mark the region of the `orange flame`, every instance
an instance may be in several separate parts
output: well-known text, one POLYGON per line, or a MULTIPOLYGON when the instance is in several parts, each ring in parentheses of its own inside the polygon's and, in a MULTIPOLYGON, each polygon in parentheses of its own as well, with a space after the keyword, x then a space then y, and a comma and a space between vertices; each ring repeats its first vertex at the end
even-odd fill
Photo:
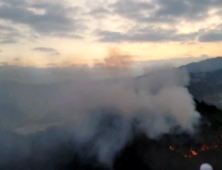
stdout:
POLYGON ((190 151, 195 157, 197 155, 197 151, 196 153, 191 147, 190 151))
MULTIPOLYGON (((209 146, 208 146, 205 144, 201 146, 202 147, 197 150, 201 151, 206 151, 210 149, 214 149, 220 147, 218 146, 222 144, 222 143, 221 139, 222 139, 222 135, 220 136, 221 138, 220 140, 218 140, 209 146)), ((184 153, 183 150, 179 149, 175 150, 176 149, 172 146, 170 146, 169 149, 173 151, 177 152, 181 154, 186 158, 190 158, 194 156, 197 156, 198 154, 199 153, 191 148, 190 149, 191 155, 187 154, 184 153)), ((194 142, 197 144, 198 144, 198 142, 194 142)))

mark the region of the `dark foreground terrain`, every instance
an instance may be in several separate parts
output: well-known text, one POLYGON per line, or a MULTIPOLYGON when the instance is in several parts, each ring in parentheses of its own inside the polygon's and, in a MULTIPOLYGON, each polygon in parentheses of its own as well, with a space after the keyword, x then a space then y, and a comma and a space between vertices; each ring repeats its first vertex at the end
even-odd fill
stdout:
MULTIPOLYGON (((144 134, 137 134, 133 140, 120 152, 116 155, 112 169, 117 170, 164 170, 168 169, 175 170, 188 170, 198 170, 201 163, 206 162, 211 163, 215 169, 222 169, 222 129, 221 125, 222 121, 222 111, 213 106, 210 106, 202 102, 196 101, 197 109, 202 115, 202 124, 197 129, 197 133, 192 135, 183 134, 177 135, 173 134, 169 135, 165 135, 157 139, 148 139, 144 134)), ((4 135, 5 132, 2 129, 0 140, 0 169, 5 170, 86 170, 105 170, 111 169, 100 164, 94 156, 87 156, 87 148, 81 150, 81 155, 77 152, 75 144, 70 140, 61 141, 63 133, 55 129, 50 129, 46 132, 42 132, 37 134, 25 136, 18 135, 14 133, 4 135), (32 148, 27 150, 27 145, 32 148)))

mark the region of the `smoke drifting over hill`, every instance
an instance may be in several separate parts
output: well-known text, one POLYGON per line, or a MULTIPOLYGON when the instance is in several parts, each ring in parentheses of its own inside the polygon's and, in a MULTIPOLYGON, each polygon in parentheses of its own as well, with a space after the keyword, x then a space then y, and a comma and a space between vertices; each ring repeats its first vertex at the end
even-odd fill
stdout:
MULTIPOLYGON (((87 155, 95 155, 100 162, 106 165, 111 166, 115 156, 132 138, 135 133, 144 133, 150 138, 156 138, 177 128, 177 132, 184 131, 194 133, 194 126, 198 123, 199 115, 195 110, 194 103, 191 96, 185 87, 189 82, 188 74, 184 71, 168 67, 152 70, 143 76, 137 77, 130 76, 130 72, 127 68, 111 69, 107 73, 105 65, 98 68, 71 68, 69 72, 60 68, 54 70, 53 74, 58 77, 72 73, 72 81, 54 84, 45 85, 27 84, 30 80, 25 80, 26 84, 9 83, 6 89, 5 83, 1 83, 0 92, 4 94, 9 105, 16 105, 17 110, 20 110, 19 115, 20 119, 12 119, 13 115, 7 117, 1 111, 1 116, 10 123, 10 127, 2 121, 1 128, 11 129, 20 134, 28 134, 39 131, 44 131, 46 128, 55 126, 68 129, 70 131, 69 136, 63 135, 58 138, 70 138, 70 134, 81 154, 82 148, 86 148, 87 155), (113 69, 116 76, 110 76, 113 69), (122 76, 118 76, 117 71, 123 73, 122 76)), ((18 68, 27 73, 26 68, 18 68)), ((5 102, 1 102, 1 110, 5 102)), ((55 141, 49 141, 52 146, 55 141)), ((36 78, 30 76, 32 81, 36 78)), ((8 73, 13 74, 13 69, 8 73)), ((37 77, 41 79, 40 73, 37 77)))

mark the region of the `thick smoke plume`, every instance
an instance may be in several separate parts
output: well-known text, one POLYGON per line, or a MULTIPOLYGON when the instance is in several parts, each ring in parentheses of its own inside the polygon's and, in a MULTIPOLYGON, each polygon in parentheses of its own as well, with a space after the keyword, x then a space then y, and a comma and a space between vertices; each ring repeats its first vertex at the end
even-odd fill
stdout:
MULTIPOLYGON (((69 134, 75 143, 81 155, 83 148, 87 148, 86 156, 96 155, 97 159, 102 163, 111 166, 115 156, 127 143, 132 138, 134 134, 143 132, 150 138, 156 138, 177 128, 181 131, 194 133, 194 126, 198 123, 199 115, 195 110, 194 103, 191 96, 185 86, 189 85, 189 76, 185 71, 170 67, 164 67, 160 69, 150 70, 144 75, 135 77, 130 75, 130 71, 127 67, 114 69, 113 64, 111 71, 108 64, 104 64, 93 68, 57 68, 41 70, 42 69, 25 70, 28 68, 16 68, 14 73, 22 76, 22 73, 30 75, 37 70, 42 73, 48 73, 48 78, 49 82, 53 82, 52 75, 57 78, 71 77, 68 81, 64 81, 57 83, 42 84, 38 82, 33 84, 34 76, 24 77, 24 82, 16 83, 8 82, 3 79, 5 76, 9 81, 14 69, 6 68, 11 71, 5 71, 2 75, 0 86, 0 91, 4 97, 0 102, 0 110, 6 105, 15 110, 5 110, 9 113, 6 117, 1 111, 1 121, 0 127, 8 130, 12 130, 19 134, 26 135, 32 133, 43 132, 50 127, 57 127, 69 129, 69 134), (111 76, 112 70, 114 70, 115 75, 120 75, 116 72, 125 72, 120 76, 111 76)), ((68 138, 65 133, 58 138, 68 138)), ((43 74, 44 80, 47 80, 47 75, 43 74)), ((49 141, 52 145, 57 141, 49 141)), ((41 74, 37 74, 39 79, 41 79, 41 74)), ((30 144, 26 144, 27 150, 30 144)))

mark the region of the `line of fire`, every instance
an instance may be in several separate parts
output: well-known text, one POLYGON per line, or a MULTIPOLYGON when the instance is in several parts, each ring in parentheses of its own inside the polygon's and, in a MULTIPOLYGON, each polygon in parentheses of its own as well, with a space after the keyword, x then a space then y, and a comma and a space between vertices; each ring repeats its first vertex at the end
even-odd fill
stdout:
MULTIPOLYGON (((189 153, 186 152, 180 148, 177 148, 173 146, 169 146, 169 149, 172 151, 174 151, 178 153, 183 155, 186 158, 192 158, 193 156, 197 156, 199 152, 203 152, 208 150, 218 148, 222 143, 222 135, 221 135, 219 140, 218 140, 210 145, 203 144, 200 148, 195 148, 197 149, 190 148, 189 153)), ((195 143, 198 144, 198 142, 195 143)))

